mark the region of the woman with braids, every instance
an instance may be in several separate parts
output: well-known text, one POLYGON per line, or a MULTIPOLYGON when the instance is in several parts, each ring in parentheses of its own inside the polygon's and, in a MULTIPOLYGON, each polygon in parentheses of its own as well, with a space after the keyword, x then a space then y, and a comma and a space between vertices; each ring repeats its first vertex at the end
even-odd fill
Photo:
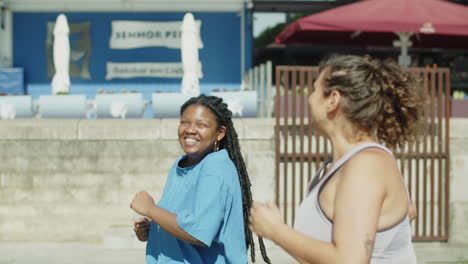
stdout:
POLYGON ((319 76, 309 97, 310 111, 310 121, 316 131, 329 139, 332 145, 332 160, 319 170, 315 178, 309 186, 308 193, 298 210, 293 229, 283 223, 278 208, 271 203, 263 204, 254 202, 251 211, 251 229, 259 235, 275 242, 301 263, 335 263, 416 264, 416 259, 411 240, 410 220, 408 214, 409 204, 408 193, 396 161, 390 149, 403 148, 406 142, 415 140, 420 130, 423 119, 424 98, 416 83, 395 64, 389 61, 384 62, 367 57, 347 56, 342 55, 331 58, 321 63, 319 76))
MULTIPOLYGON (((251 259, 255 262, 254 243, 252 233, 248 228, 249 212, 252 202, 250 182, 240 150, 238 138, 231 119, 231 112, 221 98, 202 95, 189 99, 181 108, 181 116, 178 131, 179 143, 186 154, 176 160, 169 174, 161 200, 156 206, 152 198, 146 191, 137 194, 131 204, 131 208, 141 215, 150 218, 141 218, 135 222, 135 232, 140 241, 147 241, 146 258, 147 263, 247 263, 247 249, 251 247, 251 259)), ((269 263, 262 240, 259 238, 262 255, 266 262, 269 263)))

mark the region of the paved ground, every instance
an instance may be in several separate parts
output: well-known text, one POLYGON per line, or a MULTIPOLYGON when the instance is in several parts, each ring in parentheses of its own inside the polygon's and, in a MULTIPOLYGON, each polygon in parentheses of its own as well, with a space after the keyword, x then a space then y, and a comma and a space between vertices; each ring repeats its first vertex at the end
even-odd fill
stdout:
POLYGON ((99 263, 104 264, 111 263, 115 264, 126 263, 144 263, 144 249, 107 249, 102 246, 103 245, 72 242, 54 243, 39 243, 35 242, 31 243, 0 243, 0 264, 28 264, 32 263, 45 264, 95 264, 99 263))
MULTIPOLYGON (((99 244, 72 242, 61 242, 57 243, 49 242, 0 242, 0 264, 102 264, 115 264, 144 263, 144 244, 132 244, 131 248, 109 248, 109 244, 99 244)), ((423 264, 468 264, 468 248, 462 246, 449 248, 441 247, 434 247, 434 244, 428 243, 423 243, 415 246, 418 257, 418 263, 423 264)), ((280 249, 275 246, 267 244, 268 250, 268 255, 274 264, 287 264, 298 263, 288 256, 280 249)), ((262 256, 257 251, 257 257, 262 256)), ((264 263, 260 260, 255 263, 264 263)))
MULTIPOLYGON (((108 248, 101 244, 96 244, 72 242, 51 243, 49 242, 40 243, 36 242, 26 243, 0 242, 0 264, 92 264, 116 264, 145 263, 144 256, 144 244, 139 248, 124 249, 108 248)), ((268 255, 274 263, 296 263, 293 259, 286 255, 282 251, 270 248, 268 255)), ((259 252, 256 254, 257 258, 262 258, 259 252)), ((263 263, 263 261, 258 261, 255 263, 263 263)))

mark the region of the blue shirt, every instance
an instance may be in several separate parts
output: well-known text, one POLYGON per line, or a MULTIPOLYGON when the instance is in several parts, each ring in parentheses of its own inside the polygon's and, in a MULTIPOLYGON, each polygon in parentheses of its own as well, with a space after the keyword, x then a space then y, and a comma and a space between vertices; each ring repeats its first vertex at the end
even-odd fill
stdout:
POLYGON ((183 168, 178 166, 179 161, 186 156, 179 158, 174 164, 170 171, 163 194, 158 206, 177 215, 177 223, 183 230, 206 245, 206 247, 196 245, 180 240, 168 233, 152 221, 146 251, 146 260, 147 264, 174 263, 247 263, 247 255, 245 241, 241 191, 237 171, 226 150, 225 149, 209 154, 197 164, 183 168))

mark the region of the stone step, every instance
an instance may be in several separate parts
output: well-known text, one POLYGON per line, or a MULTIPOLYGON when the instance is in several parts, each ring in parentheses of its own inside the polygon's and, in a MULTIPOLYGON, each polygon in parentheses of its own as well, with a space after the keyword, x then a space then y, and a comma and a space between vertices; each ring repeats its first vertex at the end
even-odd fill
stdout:
POLYGON ((459 245, 443 242, 419 242, 417 243, 413 243, 416 253, 418 257, 418 264, 468 264, 468 245, 459 245))

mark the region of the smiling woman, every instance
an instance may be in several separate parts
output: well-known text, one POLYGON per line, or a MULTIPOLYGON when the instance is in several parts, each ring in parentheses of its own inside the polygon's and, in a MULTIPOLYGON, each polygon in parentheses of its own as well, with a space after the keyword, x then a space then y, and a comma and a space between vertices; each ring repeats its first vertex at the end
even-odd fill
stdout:
MULTIPOLYGON (((181 107, 178 131, 179 143, 186 154, 176 160, 169 174, 161 200, 156 205, 152 197, 144 191, 137 194, 131 204, 131 208, 145 217, 135 221, 135 232, 140 241, 148 241, 146 255, 147 263, 247 263, 247 249, 251 247, 251 260, 255 261, 253 236, 249 228, 249 212, 252 202, 250 182, 240 150, 238 138, 231 119, 232 114, 222 99, 214 96, 201 95, 190 99, 181 107)), ((261 238, 259 240, 262 256, 266 263, 270 263, 261 238)))
POLYGON ((187 157, 182 161, 185 166, 190 166, 199 162, 209 153, 216 151, 219 147, 219 142, 226 134, 226 126, 218 126, 215 114, 210 109, 202 105, 194 104, 188 106, 182 114, 180 124, 178 130, 179 142, 182 148, 187 155, 187 157))

